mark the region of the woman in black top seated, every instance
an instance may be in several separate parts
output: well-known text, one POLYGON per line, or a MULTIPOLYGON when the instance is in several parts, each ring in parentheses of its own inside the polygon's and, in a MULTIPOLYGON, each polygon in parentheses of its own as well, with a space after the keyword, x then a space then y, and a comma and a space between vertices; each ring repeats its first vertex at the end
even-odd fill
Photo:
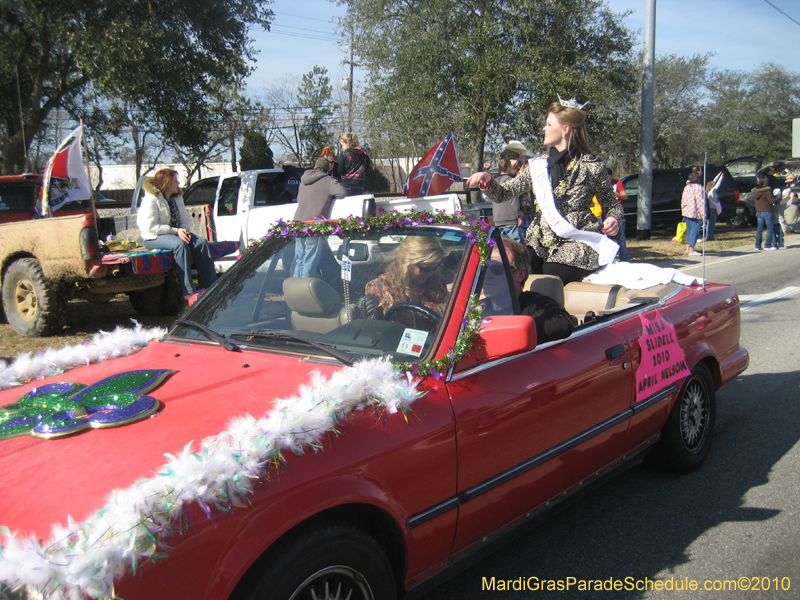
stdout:
MULTIPOLYGON (((538 344, 569 337, 573 331, 574 325, 571 315, 553 299, 545 295, 530 291, 522 292, 522 286, 528 276, 530 268, 530 259, 526 248, 521 244, 508 238, 502 239, 512 273, 511 274, 515 292, 519 300, 520 314, 530 315, 536 324, 538 344)), ((505 314, 513 314, 512 302, 499 249, 494 247, 483 286, 486 304, 484 311, 485 316, 505 314)))

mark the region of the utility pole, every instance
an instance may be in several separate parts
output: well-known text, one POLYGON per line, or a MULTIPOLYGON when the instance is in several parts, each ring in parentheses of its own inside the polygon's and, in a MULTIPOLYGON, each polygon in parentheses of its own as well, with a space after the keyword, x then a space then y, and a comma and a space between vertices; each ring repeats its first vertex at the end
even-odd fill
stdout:
POLYGON ((637 240, 650 240, 651 226, 654 133, 654 125, 655 46, 656 0, 647 0, 646 10, 642 86, 642 103, 641 112, 642 116, 640 136, 641 144, 638 182, 639 186, 637 204, 637 240))
POLYGON ((354 31, 352 25, 350 27, 350 42, 349 59, 345 59, 345 63, 349 65, 349 77, 346 77, 343 83, 343 87, 346 87, 348 94, 348 104, 347 127, 347 131, 352 132, 353 130, 353 99, 354 77, 354 69, 357 65, 354 61, 354 31))
POLYGON ((349 61, 348 96, 348 131, 353 132, 353 88, 354 66, 354 53, 352 29, 351 32, 350 55, 349 61))

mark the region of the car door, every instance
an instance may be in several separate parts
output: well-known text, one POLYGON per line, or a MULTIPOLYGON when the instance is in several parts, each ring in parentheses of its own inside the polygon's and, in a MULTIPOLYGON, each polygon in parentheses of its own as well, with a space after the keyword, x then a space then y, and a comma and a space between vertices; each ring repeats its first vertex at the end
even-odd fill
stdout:
POLYGON ((241 179, 238 173, 220 179, 214 216, 214 224, 218 241, 240 241, 240 218, 241 209, 239 205, 239 192, 241 185, 241 179))
POLYGON ((682 191, 686 180, 677 171, 667 170, 663 171, 654 171, 653 176, 652 201, 652 226, 660 225, 665 226, 674 226, 682 220, 681 205, 682 191))
MULTIPOLYGON (((260 238, 264 236, 270 227, 280 220, 288 221, 293 219, 297 209, 296 199, 292 192, 287 174, 281 169, 272 169, 247 172, 242 174, 243 181, 240 196, 243 200, 252 198, 252 205, 249 209, 249 214, 244 214, 241 219, 242 225, 243 239, 247 240, 260 238)), ((242 206, 241 211, 248 211, 248 207, 242 206)))
POLYGON ((457 369, 448 384, 455 415, 458 452, 458 479, 459 517, 454 552, 458 552, 476 540, 488 535, 596 473, 625 452, 629 412, 633 399, 633 378, 628 365, 631 349, 622 332, 614 325, 598 323, 578 330, 568 339, 549 343, 522 355, 473 366, 461 372, 457 369))

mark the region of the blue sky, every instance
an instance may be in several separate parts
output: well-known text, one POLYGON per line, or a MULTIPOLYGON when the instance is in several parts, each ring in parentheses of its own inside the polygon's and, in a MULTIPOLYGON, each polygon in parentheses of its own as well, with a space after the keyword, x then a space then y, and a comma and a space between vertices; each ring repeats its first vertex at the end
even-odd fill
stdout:
POLYGON ((347 48, 340 46, 336 18, 345 14, 345 8, 327 0, 275 0, 271 7, 275 14, 270 33, 260 30, 252 32, 258 52, 255 72, 248 78, 248 87, 253 94, 260 95, 265 85, 276 83, 288 76, 301 76, 317 65, 327 69, 332 82, 340 84, 343 77, 350 69, 342 64, 347 48))
MULTIPOLYGON (((784 65, 791 71, 800 70, 796 58, 800 44, 800 26, 790 19, 800 22, 800 3, 796 0, 656 0, 656 55, 676 54, 686 56, 715 52, 710 64, 716 68, 751 71, 766 61, 784 65)), ((255 73, 248 79, 248 87, 253 94, 261 95, 264 86, 278 81, 289 75, 299 76, 308 72, 316 65, 326 67, 332 82, 338 85, 348 69, 343 63, 346 48, 339 46, 335 18, 344 14, 345 8, 327 0, 276 0, 271 7, 276 16, 271 32, 254 32, 258 53, 255 73)), ((614 12, 632 11, 624 22, 629 28, 638 33, 638 41, 642 43, 647 0, 606 0, 614 12)))
MULTIPOLYGON (((656 55, 675 54, 685 56, 715 52, 710 64, 718 69, 752 71, 765 62, 781 64, 793 71, 798 71, 797 55, 800 42, 800 26, 791 20, 800 22, 800 4, 795 0, 656 0, 656 55)), ((608 4, 614 12, 633 11, 624 21, 628 28, 639 32, 639 40, 643 41, 647 1, 643 0, 608 0, 608 4)))

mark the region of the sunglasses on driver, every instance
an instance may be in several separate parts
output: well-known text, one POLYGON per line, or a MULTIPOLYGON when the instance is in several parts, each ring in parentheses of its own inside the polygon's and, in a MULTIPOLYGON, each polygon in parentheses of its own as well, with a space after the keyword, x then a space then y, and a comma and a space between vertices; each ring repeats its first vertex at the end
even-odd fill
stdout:
MULTIPOLYGON (((489 261, 487 265, 489 271, 492 275, 499 276, 503 275, 505 270, 504 266, 502 263, 491 261, 489 261)), ((516 269, 515 267, 509 266, 510 271, 513 273, 516 269)))
POLYGON ((441 263, 437 263, 434 265, 426 265, 421 263, 417 263, 418 270, 422 273, 432 273, 436 271, 439 267, 441 263))

